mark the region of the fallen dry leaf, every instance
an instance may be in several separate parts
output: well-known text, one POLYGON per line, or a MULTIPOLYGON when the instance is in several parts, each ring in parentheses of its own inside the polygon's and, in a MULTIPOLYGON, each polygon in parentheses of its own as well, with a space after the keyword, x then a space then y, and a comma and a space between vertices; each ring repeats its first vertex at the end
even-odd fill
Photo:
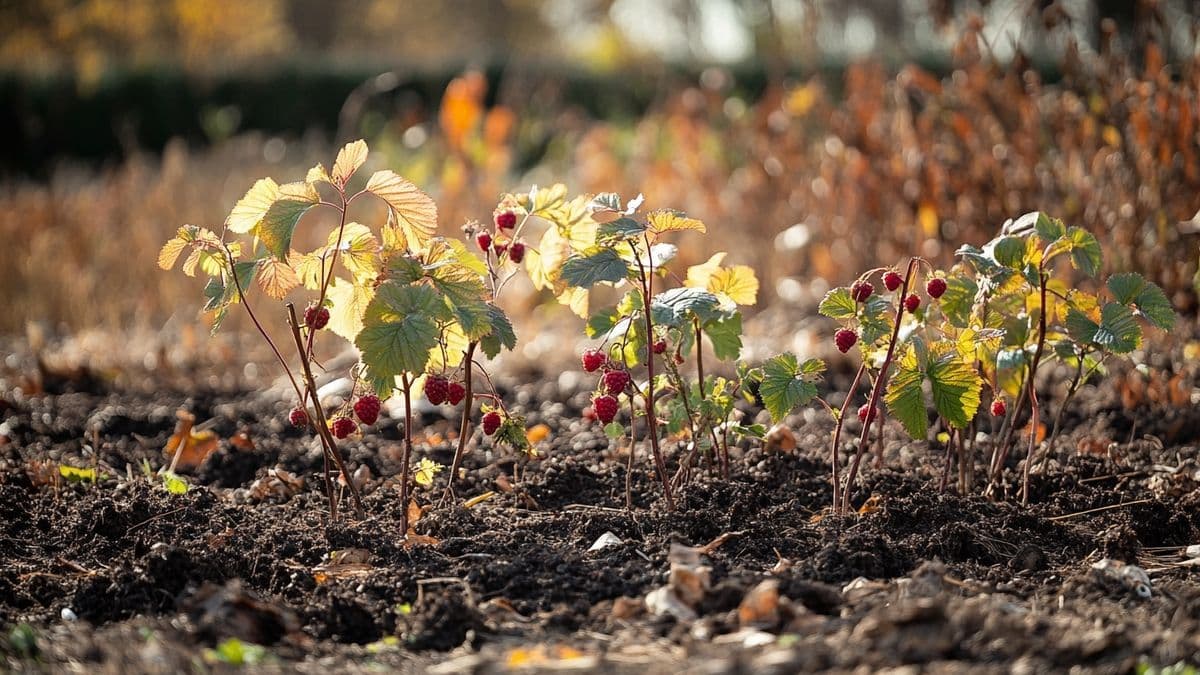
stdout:
POLYGON ((171 472, 192 470, 200 466, 219 445, 219 439, 215 433, 210 430, 194 431, 195 416, 181 409, 176 412, 177 422, 175 430, 163 450, 165 456, 171 461, 171 472))

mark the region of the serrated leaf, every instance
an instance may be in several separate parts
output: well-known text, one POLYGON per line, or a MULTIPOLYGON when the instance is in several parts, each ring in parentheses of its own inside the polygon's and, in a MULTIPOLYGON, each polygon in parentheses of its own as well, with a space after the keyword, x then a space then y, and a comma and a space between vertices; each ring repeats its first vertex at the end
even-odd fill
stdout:
POLYGON ((1117 302, 1126 305, 1133 305, 1153 325, 1164 330, 1172 329, 1176 320, 1175 312, 1164 292, 1156 285, 1145 280, 1139 273, 1125 273, 1111 276, 1107 281, 1107 285, 1117 302))
POLYGON ((318 163, 307 171, 305 181, 310 184, 314 184, 319 182, 332 183, 332 180, 323 164, 318 163))
POLYGON ((585 332, 588 337, 594 339, 607 333, 616 325, 620 317, 617 311, 611 308, 604 308, 593 314, 588 320, 585 327, 585 332))
POLYGON ((1100 245, 1094 235, 1080 227, 1069 227, 1065 236, 1071 241, 1071 260, 1074 267, 1090 276, 1095 276, 1099 270, 1102 263, 1102 253, 1100 245))
POLYGON ((175 264, 179 256, 188 244, 188 241, 180 237, 176 237, 167 241, 162 247, 158 255, 157 262, 160 269, 165 270, 170 270, 175 264))
MULTIPOLYGON (((1035 212, 1035 229, 1039 237, 1045 241, 1053 241, 1063 236, 1066 232, 1065 224, 1059 219, 1050 217, 1041 212, 1035 212)), ((1034 214, 1026 214, 1023 218, 1027 217, 1034 214)))
POLYGON ((654 324, 672 327, 679 327, 690 322, 693 316, 698 317, 702 323, 723 319, 725 315, 719 311, 719 300, 714 294, 702 289, 681 287, 668 290, 653 297, 651 304, 651 314, 654 324))
POLYGON ((892 416, 899 420, 911 437, 915 439, 925 439, 928 432, 928 421, 923 392, 924 374, 920 368, 915 349, 908 347, 905 353, 897 362, 897 371, 889 378, 884 399, 892 416))
POLYGON ((332 274, 332 260, 326 255, 322 258, 322 254, 328 250, 323 247, 316 251, 306 254, 302 254, 294 250, 289 252, 288 260, 301 284, 309 290, 319 290, 323 283, 324 277, 322 273, 322 259, 324 261, 325 275, 332 274))
POLYGON ((617 282, 625 279, 629 272, 628 265, 615 250, 608 248, 596 250, 586 255, 572 255, 561 265, 561 279, 571 286, 581 288, 589 288, 600 282, 617 282))
POLYGON ((331 231, 327 240, 327 249, 338 249, 340 261, 359 283, 377 278, 381 263, 379 256, 379 243, 371 230, 367 226, 354 222, 345 225, 339 242, 337 228, 331 231))
POLYGON ((461 325, 456 321, 450 321, 442 324, 439 344, 430 350, 429 359, 426 365, 427 372, 437 372, 456 368, 462 361, 471 341, 466 335, 461 325))
POLYGON ((427 269, 452 263, 481 277, 489 273, 486 262, 470 251, 464 242, 459 240, 437 237, 429 242, 424 258, 427 269))
POLYGON ((360 139, 347 144, 339 151, 334 163, 331 174, 332 182, 340 188, 344 187, 348 181, 365 162, 368 155, 368 148, 366 142, 360 139))
POLYGON ((738 358, 742 348, 742 315, 736 312, 727 319, 706 323, 703 329, 704 334, 708 337, 712 345, 715 356, 721 361, 730 361, 738 358))
POLYGON ((428 458, 421 458, 414 470, 414 482, 427 488, 432 485, 437 474, 446 467, 428 458))
POLYGON ((658 234, 675 231, 689 231, 706 232, 706 227, 701 221, 688 217, 682 212, 669 209, 662 209, 651 212, 648 216, 648 226, 651 231, 658 234))
POLYGON ((335 276, 325 294, 330 306, 329 330, 348 341, 353 342, 363 327, 363 319, 367 308, 376 293, 371 283, 357 284, 335 276))
POLYGON ((270 297, 274 299, 281 299, 300 284, 299 278, 289 263, 269 258, 264 258, 258 261, 258 270, 256 277, 259 287, 270 297))
POLYGON ((401 285, 390 281, 380 285, 365 311, 362 329, 355 338, 355 344, 361 352, 363 363, 370 369, 372 377, 385 380, 407 373, 415 374, 424 372, 431 350, 437 345, 439 332, 433 318, 439 315, 441 301, 437 293, 429 286, 401 285))
POLYGON ((1066 323, 1068 334, 1079 343, 1094 345, 1113 354, 1126 354, 1137 348, 1141 344, 1142 332, 1129 307, 1117 302, 1111 302, 1104 305, 1101 310, 1099 323, 1073 307, 1068 313, 1066 323))
POLYGON ((645 225, 631 218, 625 217, 620 217, 614 220, 599 225, 596 234, 596 239, 601 242, 619 239, 623 240, 640 237, 647 229, 645 225))
POLYGON ((617 439, 622 437, 625 433, 625 427, 621 424, 614 421, 609 423, 604 426, 604 431, 606 436, 611 439, 617 439))
POLYGON ((512 324, 501 308, 488 302, 488 311, 491 330, 485 337, 481 339, 480 344, 489 358, 495 358, 499 353, 502 347, 511 351, 516 345, 516 335, 512 324))
POLYGON ((829 290, 820 303, 818 309, 820 314, 832 319, 841 320, 853 317, 857 314, 857 304, 853 299, 849 289, 845 287, 840 287, 829 290))
POLYGON ((737 265, 732 267, 719 269, 713 273, 706 288, 721 298, 727 298, 736 305, 750 306, 756 303, 759 284, 753 269, 744 265, 737 265))
POLYGON ((980 393, 983 382, 977 371, 952 347, 930 361, 925 374, 929 378, 935 411, 955 428, 964 429, 974 417, 980 405, 980 393))
POLYGON ((978 287, 974 280, 964 274, 958 274, 947 278, 947 289, 939 300, 940 306, 948 321, 955 327, 964 328, 969 324, 974 305, 978 287))
POLYGON ((1016 237, 1003 237, 995 241, 994 251, 995 259, 1000 265, 1015 270, 1020 270, 1025 265, 1027 247, 1024 240, 1016 237))
POLYGON ((812 359, 806 361, 803 368, 794 354, 784 353, 767 360, 762 367, 763 376, 759 388, 759 393, 773 421, 777 422, 781 420, 795 408, 810 402, 816 397, 818 392, 814 380, 823 368, 817 368, 812 359))
POLYGON ((227 219, 225 224, 230 231, 241 234, 249 232, 261 222, 267 212, 279 197, 279 186, 272 178, 264 178, 257 181, 235 205, 227 219))
POLYGON ((365 189, 386 202, 409 247, 416 249, 424 247, 437 231, 438 215, 436 204, 431 198, 414 184, 390 170, 382 170, 372 174, 365 189))
POLYGON ((269 207, 257 227, 256 234, 270 253, 280 260, 286 261, 296 226, 300 218, 312 208, 314 202, 280 198, 269 207))

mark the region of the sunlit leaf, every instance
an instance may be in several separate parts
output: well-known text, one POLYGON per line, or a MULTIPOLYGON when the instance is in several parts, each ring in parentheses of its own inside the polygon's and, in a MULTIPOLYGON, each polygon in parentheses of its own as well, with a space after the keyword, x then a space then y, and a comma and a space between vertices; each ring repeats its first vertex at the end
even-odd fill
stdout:
POLYGON ((374 287, 369 283, 363 284, 353 283, 341 278, 335 277, 328 288, 326 296, 330 304, 330 317, 328 329, 337 335, 349 341, 353 342, 363 327, 363 318, 367 307, 375 295, 374 287))
POLYGON ((955 428, 964 429, 974 417, 979 407, 982 380, 972 364, 954 349, 944 349, 942 353, 933 358, 925 371, 929 380, 935 411, 955 428))
POLYGON ((414 470, 414 481, 418 484, 427 487, 432 485, 437 474, 446 467, 428 458, 421 458, 414 470))
POLYGON ((1107 285, 1115 300, 1121 304, 1135 306, 1140 313, 1155 326, 1164 330, 1172 329, 1176 320, 1176 313, 1163 291, 1156 285, 1145 280, 1139 273, 1125 273, 1111 276, 1107 281, 1107 285))
POLYGON ((167 241, 162 247, 158 255, 157 263, 161 270, 169 270, 174 266, 180 254, 188 246, 188 241, 180 237, 176 237, 167 241))
POLYGON ((701 221, 688 217, 684 213, 669 209, 661 209, 652 212, 647 216, 649 229, 656 234, 660 234, 675 231, 689 231, 706 232, 706 227, 701 221))
POLYGON ((430 286, 401 285, 394 282, 387 282, 378 288, 375 296, 368 305, 363 320, 364 326, 354 340, 362 355, 362 362, 370 369, 372 377, 384 380, 406 373, 423 373, 431 350, 437 345, 439 332, 433 318, 443 313, 441 299, 430 286))
POLYGON ((257 181, 236 204, 226 220, 226 226, 230 231, 241 234, 249 232, 259 224, 279 196, 279 185, 270 178, 264 178, 257 181))
POLYGON ((564 262, 561 269, 561 278, 569 285, 581 288, 589 288, 597 283, 604 282, 617 282, 625 279, 629 271, 628 265, 615 250, 608 248, 602 248, 591 252, 585 255, 573 255, 564 262))
POLYGON ((824 369, 824 363, 817 359, 808 359, 802 365, 794 354, 784 353, 767 360, 762 367, 763 378, 758 391, 773 421, 778 422, 798 406, 806 405, 814 399, 818 393, 816 383, 824 369))
POLYGON ((331 178, 333 183, 339 187, 344 187, 348 181, 365 162, 368 154, 368 148, 366 142, 360 139, 347 144, 339 151, 332 169, 331 178))
POLYGON ((1068 334, 1077 341, 1084 344, 1091 344, 1114 354, 1127 354, 1141 345, 1142 332, 1130 308, 1118 302, 1109 302, 1102 307, 1099 324, 1075 308, 1068 312, 1066 324, 1068 334))
POLYGON ((719 252, 714 254, 705 262, 688 268, 684 285, 690 287, 702 288, 706 289, 709 288, 709 281, 715 272, 721 268, 721 263, 728 253, 725 252, 719 252))
POLYGON ((309 184, 300 183, 286 185, 279 188, 279 197, 266 211, 256 229, 256 234, 270 253, 280 260, 286 261, 296 226, 300 218, 320 200, 309 184))
POLYGON ((915 350, 912 346, 907 346, 904 354, 896 361, 896 370, 889 378, 885 395, 885 400, 892 416, 899 420, 911 437, 915 439, 925 439, 928 431, 928 421, 923 392, 924 374, 921 369, 915 350))
POLYGON ((378 274, 381 262, 378 254, 379 248, 378 240, 367 226, 354 222, 346 224, 339 243, 337 229, 331 231, 327 241, 327 250, 338 249, 339 259, 351 273, 357 281, 361 283, 375 278, 378 274))
POLYGON ((435 235, 438 221, 437 206, 431 198, 412 183, 390 170, 383 170, 373 173, 365 189, 387 202, 408 246, 421 248, 435 235))
POLYGON ((727 298, 735 304, 747 306, 756 304, 759 284, 753 269, 744 265, 737 265, 732 267, 719 269, 710 278, 707 289, 720 297, 727 298))
POLYGON ((839 287, 829 290, 820 303, 817 311, 822 315, 837 320, 847 319, 855 316, 857 312, 857 305, 847 287, 839 287))
POLYGON ((265 258, 259 261, 259 268, 256 277, 259 286, 268 296, 274 299, 281 299, 286 296, 288 292, 300 285, 299 278, 289 263, 269 258, 265 258))

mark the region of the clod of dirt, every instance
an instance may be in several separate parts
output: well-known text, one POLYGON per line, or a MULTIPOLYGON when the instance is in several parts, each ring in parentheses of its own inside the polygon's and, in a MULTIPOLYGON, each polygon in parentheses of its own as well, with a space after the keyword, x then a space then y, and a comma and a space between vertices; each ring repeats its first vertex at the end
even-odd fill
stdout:
POLYGON ((201 638, 214 643, 225 638, 236 638, 245 642, 266 645, 275 644, 285 637, 298 632, 300 624, 295 614, 286 608, 275 606, 260 599, 254 594, 243 589, 241 582, 235 579, 222 586, 206 583, 184 603, 184 607, 197 633, 201 638))

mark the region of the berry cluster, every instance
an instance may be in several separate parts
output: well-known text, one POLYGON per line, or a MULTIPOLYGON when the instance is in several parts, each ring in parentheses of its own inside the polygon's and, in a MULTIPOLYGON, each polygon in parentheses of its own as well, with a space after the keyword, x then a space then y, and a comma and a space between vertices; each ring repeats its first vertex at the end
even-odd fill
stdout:
POLYGON ((431 375, 426 378, 424 386, 424 393, 428 401, 435 406, 445 403, 456 406, 462 401, 465 395, 465 388, 463 384, 456 381, 450 381, 442 375, 431 375))
MULTIPOLYGON (((611 423, 617 416, 619 409, 618 397, 630 387, 632 380, 630 373, 608 358, 601 349, 588 349, 583 354, 581 360, 583 369, 588 373, 601 371, 598 392, 592 397, 590 415, 604 424, 611 423)), ((659 340, 649 345, 653 354, 664 354, 667 350, 666 340, 659 340)))
POLYGON ((494 221, 496 228, 495 236, 487 230, 482 230, 475 234, 475 241, 480 250, 489 255, 493 253, 499 258, 507 255, 508 259, 517 264, 522 263, 526 250, 526 244, 520 240, 513 240, 510 231, 516 226, 517 216, 512 210, 505 210, 495 214, 494 221))
MULTIPOLYGON (((861 277, 850 286, 850 295, 856 303, 866 303, 875 292, 873 284, 861 277)), ((835 333, 835 344, 840 352, 846 353, 859 341, 857 332, 849 328, 843 328, 835 333)), ((941 298, 947 290, 948 284, 944 277, 932 277, 926 284, 926 293, 933 301, 941 298)), ((882 282, 888 292, 895 292, 904 285, 904 279, 897 270, 888 270, 882 274, 882 282)), ((914 293, 909 293, 900 300, 904 310, 914 314, 922 305, 921 297, 914 293)))

